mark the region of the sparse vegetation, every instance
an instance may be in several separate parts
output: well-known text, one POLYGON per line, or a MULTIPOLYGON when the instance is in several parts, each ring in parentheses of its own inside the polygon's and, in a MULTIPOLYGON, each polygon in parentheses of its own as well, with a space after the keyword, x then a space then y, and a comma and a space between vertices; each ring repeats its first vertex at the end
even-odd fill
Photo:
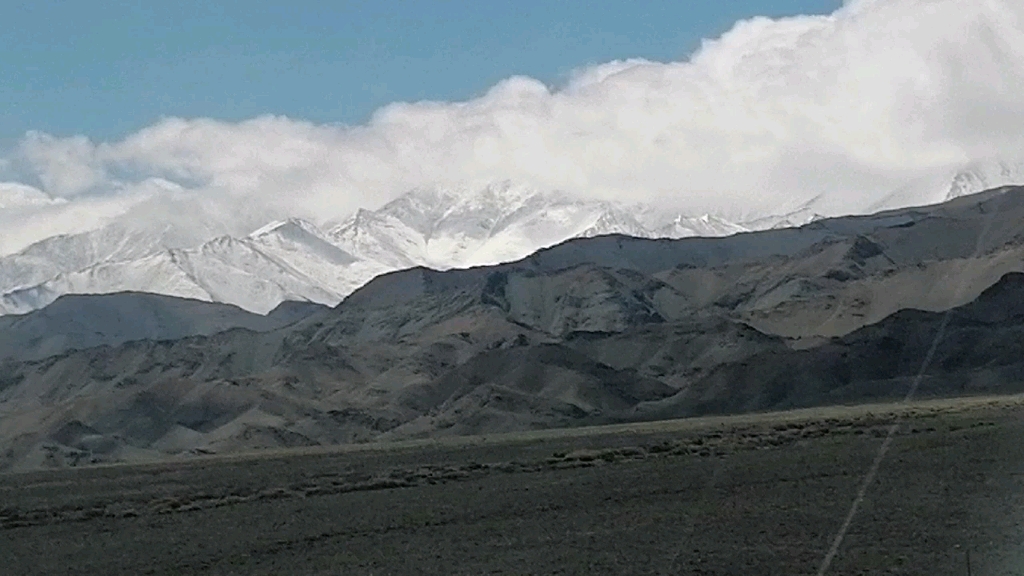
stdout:
POLYGON ((1019 510, 1024 500, 1013 482, 1024 446, 1024 397, 921 402, 910 406, 836 407, 792 412, 410 442, 329 450, 313 449, 136 466, 118 466, 0 475, 0 564, 19 574, 226 574, 333 573, 442 574, 587 572, 593 574, 812 574, 880 444, 875 435, 900 417, 905 423, 831 574, 896 573, 956 574, 963 545, 973 547, 976 573, 997 574, 1019 555, 1019 510))

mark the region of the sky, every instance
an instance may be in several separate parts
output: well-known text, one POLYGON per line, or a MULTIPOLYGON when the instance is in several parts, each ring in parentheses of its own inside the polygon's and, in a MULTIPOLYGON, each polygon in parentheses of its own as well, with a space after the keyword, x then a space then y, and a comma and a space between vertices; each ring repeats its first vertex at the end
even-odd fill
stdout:
POLYGON ((617 0, 543 0, 482 2, 475 0, 284 1, 280 0, 78 1, 36 0, 5 7, 0 42, 0 141, 15 142, 31 129, 59 135, 83 135, 102 140, 119 138, 168 116, 241 120, 265 114, 276 114, 321 123, 363 124, 374 110, 395 101, 465 100, 481 94, 504 78, 523 74, 553 85, 565 82, 574 69, 618 59, 633 58, 667 61, 682 59, 699 47, 701 39, 717 37, 741 18, 832 12, 840 0, 730 0, 724 3, 701 0, 646 0, 640 3, 617 0))
POLYGON ((811 202, 824 215, 860 212, 908 186, 975 162, 1024 159, 1024 4, 1018 0, 955 0, 737 1, 723 2, 522 2, 499 8, 484 2, 331 3, 160 3, 26 3, 5 20, 0 51, 0 256, 52 234, 76 233, 127 217, 155 227, 171 216, 220 213, 225 226, 244 229, 270 217, 301 216, 322 223, 363 207, 372 208, 415 187, 478 187, 501 180, 598 199, 655 202, 694 215, 711 213, 735 220, 786 212, 811 202))

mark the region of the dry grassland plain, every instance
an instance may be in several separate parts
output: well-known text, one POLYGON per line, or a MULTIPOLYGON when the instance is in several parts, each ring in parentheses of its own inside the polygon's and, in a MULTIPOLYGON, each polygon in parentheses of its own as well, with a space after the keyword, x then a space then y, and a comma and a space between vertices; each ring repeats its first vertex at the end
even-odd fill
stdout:
POLYGON ((1010 396, 819 409, 516 434, 195 459, 152 465, 118 466, 0 475, 0 572, 10 574, 815 574, 893 422, 901 425, 827 574, 966 574, 969 550, 973 574, 1024 574, 1024 397, 1010 396))

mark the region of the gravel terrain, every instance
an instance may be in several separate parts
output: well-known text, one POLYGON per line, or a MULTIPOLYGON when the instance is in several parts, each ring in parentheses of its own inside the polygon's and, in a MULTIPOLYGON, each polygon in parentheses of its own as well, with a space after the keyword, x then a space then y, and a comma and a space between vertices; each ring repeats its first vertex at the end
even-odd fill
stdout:
POLYGON ((206 458, 158 464, 45 471, 0 476, 0 567, 12 574, 815 574, 893 422, 901 424, 828 574, 966 574, 966 552, 970 550, 973 574, 1019 574, 1024 568, 1024 489, 1024 396, 821 409, 592 428, 206 458))

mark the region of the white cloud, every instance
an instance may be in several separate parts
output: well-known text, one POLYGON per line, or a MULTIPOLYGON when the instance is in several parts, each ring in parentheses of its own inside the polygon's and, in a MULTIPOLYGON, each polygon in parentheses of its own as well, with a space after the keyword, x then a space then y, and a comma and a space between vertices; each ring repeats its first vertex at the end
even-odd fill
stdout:
POLYGON ((0 182, 0 210, 12 210, 18 208, 49 205, 61 202, 52 198, 40 190, 34 187, 14 182, 0 182))
POLYGON ((33 242, 56 234, 81 232, 95 228, 107 218, 122 213, 125 206, 121 198, 98 198, 70 201, 59 198, 53 198, 34 187, 9 183, 0 183, 0 255, 11 253, 33 242))
POLYGON ((60 138, 30 132, 9 162, 50 195, 69 199, 67 207, 129 200, 146 179, 161 178, 212 198, 323 219, 340 216, 358 207, 376 205, 414 186, 510 180, 599 197, 656 198, 699 213, 709 211, 732 215, 789 207, 821 194, 825 211, 858 211, 905 182, 936 169, 992 156, 1024 157, 1024 4, 1019 0, 853 0, 831 15, 741 21, 722 37, 706 41, 694 57, 682 62, 618 61, 580 70, 556 90, 527 77, 508 78, 474 101, 399 103, 382 108, 364 126, 338 127, 270 115, 236 123, 205 119, 168 118, 117 142, 94 143, 83 137, 60 138))
POLYGON ((29 132, 20 144, 19 158, 30 172, 37 176, 44 189, 57 196, 73 196, 90 190, 108 183, 102 164, 95 154, 95 147, 89 139, 83 136, 64 138, 56 138, 50 135, 38 132, 29 132))

